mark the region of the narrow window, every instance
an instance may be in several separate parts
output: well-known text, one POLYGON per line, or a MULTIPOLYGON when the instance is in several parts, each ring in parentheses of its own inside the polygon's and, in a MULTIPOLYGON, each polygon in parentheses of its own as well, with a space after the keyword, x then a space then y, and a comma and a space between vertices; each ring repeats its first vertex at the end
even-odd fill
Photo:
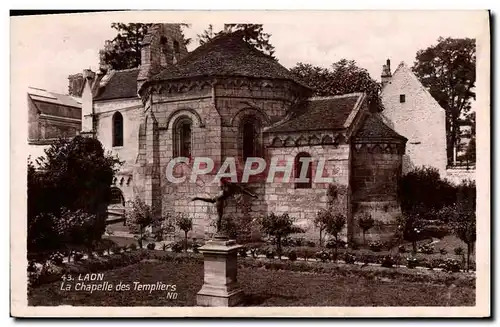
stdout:
POLYGON ((113 116, 112 120, 113 128, 113 141, 112 143, 114 147, 119 146, 123 146, 123 117, 121 113, 120 112, 116 112, 113 116))
POLYGON ((296 180, 295 187, 298 188, 312 188, 312 162, 310 154, 303 152, 297 155, 295 159, 295 172, 294 176, 296 180), (305 164, 307 168, 305 176, 304 177, 302 172, 305 168, 305 164), (303 179, 307 179, 307 181, 303 181, 298 178, 302 178, 303 179))
POLYGON ((180 53, 180 49, 179 42, 174 40, 173 42, 174 52, 175 54, 179 54, 180 53))
POLYGON ((400 94, 400 103, 405 103, 405 94, 400 94))
POLYGON ((174 133, 175 131, 174 140, 175 140, 174 157, 186 157, 190 158, 192 150, 192 121, 188 118, 182 118, 176 123, 174 133))

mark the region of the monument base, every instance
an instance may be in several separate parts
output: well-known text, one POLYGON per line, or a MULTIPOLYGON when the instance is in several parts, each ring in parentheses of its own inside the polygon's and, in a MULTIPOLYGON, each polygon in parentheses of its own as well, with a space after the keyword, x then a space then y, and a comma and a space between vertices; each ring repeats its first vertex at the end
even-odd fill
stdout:
POLYGON ((223 307, 235 306, 241 303, 243 299, 243 293, 237 281, 237 250, 242 247, 233 240, 227 240, 215 239, 209 241, 203 246, 198 249, 204 256, 204 284, 197 294, 196 301, 198 306, 223 307))

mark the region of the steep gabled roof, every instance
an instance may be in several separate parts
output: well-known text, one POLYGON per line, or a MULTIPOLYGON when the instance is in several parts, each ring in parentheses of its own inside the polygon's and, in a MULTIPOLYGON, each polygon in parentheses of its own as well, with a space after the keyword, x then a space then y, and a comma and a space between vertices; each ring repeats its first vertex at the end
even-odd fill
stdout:
POLYGON ((356 139, 382 140, 389 139, 398 139, 403 141, 407 141, 407 138, 399 134, 385 124, 381 118, 378 113, 368 114, 362 125, 359 129, 356 134, 356 139))
POLYGON ((359 108, 364 97, 364 93, 352 93, 338 96, 310 98, 301 109, 299 113, 269 128, 266 132, 277 133, 286 132, 321 130, 341 130, 349 127, 353 120, 353 117, 359 108))
POLYGON ((109 100, 123 98, 131 98, 138 97, 137 92, 137 79, 139 72, 139 68, 133 68, 131 69, 119 70, 108 72, 109 76, 106 76, 102 79, 107 79, 107 81, 102 81, 103 85, 99 87, 96 95, 93 99, 97 101, 104 100, 109 100))
POLYGON ((181 60, 175 65, 169 67, 151 78, 150 81, 174 80, 179 79, 197 77, 220 76, 230 76, 262 78, 291 80, 307 88, 308 87, 299 82, 291 72, 271 57, 256 49, 243 40, 240 33, 236 32, 229 34, 224 34, 215 38, 211 41, 197 48, 181 60))
POLYGON ((429 90, 424 86, 412 70, 408 67, 404 61, 401 61, 400 63, 392 75, 391 79, 388 84, 385 85, 382 89, 381 94, 381 98, 383 98, 384 94, 384 92, 394 79, 398 74, 407 74, 428 96, 431 99, 440 107, 441 107, 434 97, 430 94, 429 90))

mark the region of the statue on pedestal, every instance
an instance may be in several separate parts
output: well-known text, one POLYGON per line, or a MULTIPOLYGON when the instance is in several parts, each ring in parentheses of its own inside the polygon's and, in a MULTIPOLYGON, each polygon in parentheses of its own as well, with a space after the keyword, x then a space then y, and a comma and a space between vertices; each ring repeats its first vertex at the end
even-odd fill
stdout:
POLYGON ((217 232, 215 236, 216 239, 228 239, 227 235, 222 229, 222 220, 225 204, 225 200, 234 195, 239 193, 242 194, 246 194, 254 198, 257 198, 257 196, 244 188, 240 185, 222 180, 221 189, 219 193, 214 197, 209 198, 199 197, 195 197, 190 200, 193 201, 197 201, 197 200, 215 204, 217 211, 218 218, 217 223, 217 232))

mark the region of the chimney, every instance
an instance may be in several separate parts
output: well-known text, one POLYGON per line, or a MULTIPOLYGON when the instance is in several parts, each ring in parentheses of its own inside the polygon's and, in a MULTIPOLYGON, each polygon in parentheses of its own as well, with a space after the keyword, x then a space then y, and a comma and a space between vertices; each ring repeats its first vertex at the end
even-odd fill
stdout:
POLYGON ((381 79, 382 87, 383 87, 390 82, 392 76, 391 71, 390 63, 390 59, 387 59, 385 66, 384 64, 382 70, 381 79))
POLYGON ((83 73, 78 73, 80 74, 69 75, 68 78, 69 82, 68 87, 68 94, 72 96, 80 98, 82 95, 84 83, 83 73))
POLYGON ((93 99, 93 86, 95 82, 96 73, 89 69, 85 69, 82 75, 84 83, 82 93, 82 129, 81 133, 94 135, 93 116, 94 116, 93 99))

